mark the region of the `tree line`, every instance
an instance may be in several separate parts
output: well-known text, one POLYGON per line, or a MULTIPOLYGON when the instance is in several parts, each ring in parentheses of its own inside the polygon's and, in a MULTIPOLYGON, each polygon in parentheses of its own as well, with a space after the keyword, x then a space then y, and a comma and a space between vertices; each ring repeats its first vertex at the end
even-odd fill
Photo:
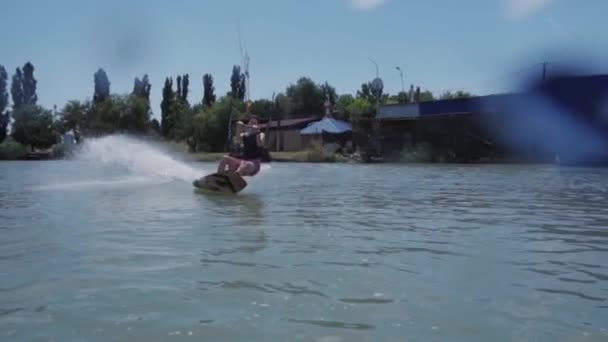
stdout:
MULTIPOLYGON (((350 122, 359 129, 365 130, 376 112, 376 103, 385 104, 432 100, 437 98, 429 91, 421 91, 412 85, 410 91, 392 95, 384 93, 383 89, 374 89, 370 82, 363 83, 355 95, 347 94, 338 95, 335 88, 327 82, 317 83, 308 77, 301 77, 270 99, 257 99, 246 106, 246 77, 238 65, 233 66, 230 78, 230 90, 223 96, 216 96, 213 76, 209 73, 202 75, 202 98, 201 102, 191 103, 188 99, 191 89, 189 73, 165 78, 162 90, 160 122, 152 117, 150 102, 151 84, 147 74, 134 78, 133 88, 130 93, 113 93, 109 76, 102 67, 93 74, 94 86, 92 99, 68 101, 59 111, 52 111, 38 104, 34 64, 28 62, 16 69, 11 79, 10 90, 13 105, 9 107, 9 82, 7 70, 0 64, 0 144, 8 137, 8 129, 11 124, 10 136, 13 140, 25 146, 42 149, 49 148, 60 141, 60 135, 70 131, 74 133, 76 140, 115 133, 123 133, 147 135, 152 134, 168 140, 186 143, 191 151, 221 151, 227 148, 227 133, 230 121, 238 119, 248 111, 264 119, 277 120, 302 117, 322 117, 327 103, 336 117, 350 122)), ((440 94, 439 99, 472 96, 465 92, 440 94)))

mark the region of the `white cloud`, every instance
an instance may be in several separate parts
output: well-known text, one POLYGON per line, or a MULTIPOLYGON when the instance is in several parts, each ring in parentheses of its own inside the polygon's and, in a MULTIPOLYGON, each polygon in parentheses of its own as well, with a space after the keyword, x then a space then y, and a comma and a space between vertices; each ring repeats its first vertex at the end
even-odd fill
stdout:
POLYGON ((548 5, 552 0, 505 0, 505 13, 508 17, 513 18, 521 18, 532 14, 540 10, 548 5))
POLYGON ((372 10, 386 3, 388 1, 386 0, 349 0, 352 7, 357 10, 364 11, 372 10))

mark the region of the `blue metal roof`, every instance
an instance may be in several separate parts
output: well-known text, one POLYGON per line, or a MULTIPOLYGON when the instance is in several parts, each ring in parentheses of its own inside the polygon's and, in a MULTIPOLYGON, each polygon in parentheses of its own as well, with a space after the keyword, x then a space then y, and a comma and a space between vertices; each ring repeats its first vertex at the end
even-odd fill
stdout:
POLYGON ((300 134, 306 135, 319 134, 323 132, 337 134, 352 131, 352 127, 347 123, 343 121, 332 118, 327 117, 321 120, 310 124, 305 128, 300 131, 300 134))

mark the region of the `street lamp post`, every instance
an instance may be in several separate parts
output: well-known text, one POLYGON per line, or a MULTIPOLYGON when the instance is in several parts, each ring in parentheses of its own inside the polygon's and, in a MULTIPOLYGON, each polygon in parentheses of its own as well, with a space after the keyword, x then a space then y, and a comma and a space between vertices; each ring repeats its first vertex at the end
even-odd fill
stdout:
MULTIPOLYGON (((396 68, 400 73, 402 89, 402 96, 406 95, 405 94, 404 86, 403 73, 402 69, 398 66, 396 68)), ((400 97, 401 99, 401 96, 400 97)))
POLYGON ((377 63, 371 58, 369 58, 371 62, 375 65, 376 71, 376 78, 379 78, 379 71, 377 63))
POLYGON ((382 81, 379 77, 379 69, 377 63, 371 58, 369 58, 371 62, 375 65, 376 71, 376 77, 372 82, 371 86, 372 90, 375 95, 376 99, 376 109, 378 112, 379 108, 379 101, 382 94, 381 95, 381 90, 383 87, 382 81))
MULTIPOLYGON (((374 92, 376 102, 376 115, 378 115, 380 110, 380 98, 382 95, 383 83, 379 75, 379 69, 377 63, 371 58, 369 58, 371 62, 375 65, 376 71, 376 78, 372 81, 371 86, 373 94, 374 92)), ((378 121, 374 120, 372 123, 372 133, 373 147, 376 151, 376 153, 380 153, 379 138, 379 128, 378 121)), ((367 157, 370 158, 370 156, 367 157)))

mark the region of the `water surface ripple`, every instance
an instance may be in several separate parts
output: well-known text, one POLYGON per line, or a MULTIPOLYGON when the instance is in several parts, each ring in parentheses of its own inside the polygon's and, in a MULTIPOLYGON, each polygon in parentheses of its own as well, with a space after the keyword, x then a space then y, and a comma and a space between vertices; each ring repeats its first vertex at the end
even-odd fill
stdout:
MULTIPOLYGON (((53 162, 7 162, 0 165, 0 340, 132 340, 163 341, 176 339, 266 341, 401 341, 405 340, 504 341, 608 340, 608 177, 608 170, 529 166, 422 166, 273 164, 258 175, 238 197, 197 195, 188 182, 76 161, 53 162)), ((188 166, 204 174, 213 169, 212 163, 188 166)))

